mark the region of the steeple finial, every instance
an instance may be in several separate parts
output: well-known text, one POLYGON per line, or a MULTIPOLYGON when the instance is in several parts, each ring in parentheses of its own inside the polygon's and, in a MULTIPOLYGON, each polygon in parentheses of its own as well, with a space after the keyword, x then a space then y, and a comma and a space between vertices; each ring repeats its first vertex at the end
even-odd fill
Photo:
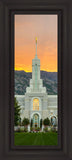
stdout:
POLYGON ((35 38, 36 40, 36 51, 35 58, 39 58, 37 56, 37 37, 35 38))
POLYGON ((37 42, 37 36, 36 38, 36 44, 37 42))

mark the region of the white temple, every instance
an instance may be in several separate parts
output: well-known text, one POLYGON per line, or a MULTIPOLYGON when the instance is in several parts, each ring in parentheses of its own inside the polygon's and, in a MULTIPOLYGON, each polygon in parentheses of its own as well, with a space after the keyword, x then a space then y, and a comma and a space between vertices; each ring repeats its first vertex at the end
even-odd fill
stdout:
POLYGON ((29 119, 31 123, 31 118, 33 121, 33 127, 40 127, 40 122, 41 118, 43 120, 48 117, 51 121, 54 117, 56 119, 58 115, 57 110, 57 95, 48 95, 46 91, 46 87, 43 87, 43 81, 40 77, 40 59, 38 59, 37 52, 37 38, 36 41, 36 52, 35 57, 32 61, 32 79, 30 79, 30 86, 26 88, 26 92, 25 95, 15 95, 15 96, 17 99, 21 107, 21 119, 22 121, 24 117, 29 119))

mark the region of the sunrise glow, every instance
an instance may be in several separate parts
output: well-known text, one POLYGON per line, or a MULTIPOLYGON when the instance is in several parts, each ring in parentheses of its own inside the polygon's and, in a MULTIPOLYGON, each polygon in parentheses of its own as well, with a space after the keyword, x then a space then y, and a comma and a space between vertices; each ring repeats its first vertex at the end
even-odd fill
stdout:
POLYGON ((37 41, 37 54, 41 64, 40 69, 45 71, 52 72, 57 72, 57 15, 15 15, 15 66, 15 70, 23 70, 27 72, 32 72, 32 60, 35 56, 36 43, 37 41))

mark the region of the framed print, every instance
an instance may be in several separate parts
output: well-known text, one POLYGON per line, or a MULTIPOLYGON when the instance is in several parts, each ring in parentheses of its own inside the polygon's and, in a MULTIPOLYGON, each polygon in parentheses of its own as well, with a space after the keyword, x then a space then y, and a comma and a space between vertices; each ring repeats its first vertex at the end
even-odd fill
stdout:
POLYGON ((18 15, 19 14, 15 15, 14 16, 14 34, 15 39, 14 43, 15 43, 14 73, 15 80, 14 91, 15 89, 14 98, 14 130, 14 143, 16 146, 19 145, 21 146, 26 145, 39 145, 43 146, 47 145, 56 146, 58 145, 58 93, 57 80, 58 82, 57 72, 58 68, 57 61, 57 51, 58 45, 57 41, 58 33, 58 15, 54 14, 50 15, 51 14, 45 15, 47 14, 41 15, 42 14, 32 15, 34 14, 28 15, 24 14, 18 15), (38 36, 35 38, 36 34, 38 36), (51 139, 47 137, 49 137, 50 135, 51 139), (31 46, 35 45, 35 47, 31 46), (23 140, 22 138, 23 135, 23 140))
POLYGON ((71 46, 72 34, 72 21, 71 23, 72 4, 70 0, 62 1, 58 2, 54 1, 48 2, 44 1, 40 2, 32 1, 28 2, 24 1, 9 1, 5 1, 0 3, 0 13, 1 28, 0 30, 1 46, 1 105, 0 109, 1 109, 0 115, 1 121, 1 149, 0 153, 3 160, 6 159, 51 159, 68 159, 66 160, 72 159, 72 141, 71 132, 72 134, 71 122, 72 118, 71 113, 72 109, 71 104, 71 90, 72 86, 71 81, 71 60, 72 56, 71 52, 72 50, 71 46))

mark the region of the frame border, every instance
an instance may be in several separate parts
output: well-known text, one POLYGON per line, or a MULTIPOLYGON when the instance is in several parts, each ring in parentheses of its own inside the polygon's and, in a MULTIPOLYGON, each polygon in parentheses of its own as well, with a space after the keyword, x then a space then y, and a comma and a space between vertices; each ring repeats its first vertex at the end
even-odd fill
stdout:
POLYGON ((61 93, 61 57, 60 52, 62 51, 60 51, 62 47, 61 46, 61 40, 62 42, 61 38, 58 38, 58 44, 59 42, 58 48, 59 56, 57 57, 59 62, 58 61, 59 70, 57 78, 59 79, 58 91, 59 95, 58 102, 59 106, 58 104, 58 127, 59 125, 58 134, 58 145, 56 146, 14 146, 14 130, 13 132, 14 128, 14 106, 13 108, 14 104, 14 16, 19 14, 21 15, 26 14, 33 15, 31 14, 36 15, 34 14, 43 15, 41 14, 45 15, 50 14, 51 16, 51 14, 55 15, 54 14, 58 16, 57 19, 59 19, 58 21, 58 37, 63 37, 61 36, 59 36, 59 34, 61 35, 61 22, 62 12, 60 11, 53 11, 49 10, 51 11, 43 10, 45 11, 39 10, 32 11, 30 8, 30 11, 26 10, 27 11, 15 11, 11 12, 10 21, 11 19, 11 24, 8 25, 11 26, 12 29, 10 29, 11 36, 10 43, 12 45, 8 45, 12 47, 10 47, 10 51, 11 55, 9 57, 9 61, 10 61, 9 65, 10 69, 9 68, 10 81, 9 79, 10 85, 10 92, 9 97, 10 101, 9 106, 12 106, 10 107, 11 113, 8 115, 10 115, 9 119, 11 119, 10 125, 12 124, 11 128, 9 127, 11 130, 12 131, 8 131, 11 133, 10 137, 11 141, 10 143, 11 149, 16 150, 24 149, 24 150, 28 149, 32 150, 31 149, 35 150, 33 149, 42 149, 46 150, 44 149, 50 149, 48 150, 52 149, 56 150, 61 149, 62 143, 62 124, 61 126, 62 115, 61 117, 62 110, 60 106, 62 105, 62 103, 61 98, 62 100, 61 93))
MULTIPOLYGON (((1 14, 0 15, 1 27, 0 31, 1 47, 1 73, 1 105, 0 109, 1 109, 0 115, 1 121, 1 152, 0 150, 1 154, 3 160, 7 158, 13 159, 17 158, 17 159, 21 158, 22 159, 27 159, 31 158, 36 159, 47 159, 49 158, 50 160, 54 158, 59 160, 62 159, 68 159, 66 160, 72 159, 72 142, 71 144, 72 139, 71 135, 72 131, 71 124, 72 117, 71 115, 72 108, 71 106, 72 102, 71 93, 72 88, 71 77, 72 79, 71 71, 72 65, 71 61, 72 57, 71 51, 72 52, 71 44, 72 36, 72 29, 71 31, 72 25, 71 19, 72 9, 72 4, 70 0, 69 1, 67 0, 62 3, 58 3, 54 0, 54 3, 57 3, 55 4, 53 4, 52 0, 51 1, 52 3, 45 1, 39 2, 34 2, 33 4, 32 0, 30 4, 28 2, 28 4, 24 1, 21 0, 20 4, 16 2, 16 0, 12 4, 12 1, 10 0, 10 4, 7 0, 6 1, 2 3, 1 1, 0 6, 0 10, 1 14), (10 102, 9 95, 12 99, 13 94, 10 89, 9 79, 11 83, 14 80, 10 78, 9 65, 12 66, 13 64, 12 60, 10 63, 9 58, 9 56, 12 56, 12 54, 10 54, 10 48, 9 43, 10 45, 10 38, 12 41, 12 34, 9 35, 9 24, 12 24, 11 23, 10 18, 11 20, 10 12, 16 10, 29 10, 30 8, 34 10, 36 9, 47 10, 56 10, 61 12, 61 10, 63 14, 62 31, 61 36, 62 34, 62 50, 58 49, 61 53, 62 57, 61 61, 62 67, 60 71, 62 71, 61 76, 61 83, 62 90, 61 88, 61 93, 63 108, 63 115, 61 123, 62 123, 63 127, 62 137, 63 147, 61 150, 43 150, 45 151, 39 150, 37 153, 37 150, 33 151, 27 150, 25 150, 25 154, 22 150, 20 152, 16 150, 11 150, 9 143, 10 143, 9 134, 8 130, 10 126, 9 121, 9 117, 13 116, 11 115, 13 114, 9 115, 9 109, 8 111, 9 105, 9 100, 10 102), (9 94, 10 92, 11 94, 11 95, 9 94), (68 120, 67 118, 68 116, 68 120)), ((11 25, 10 25, 11 29, 11 34, 12 32, 13 34, 11 25)), ((11 49, 13 53, 13 49, 11 45, 11 49)), ((12 124, 12 120, 11 118, 11 122, 12 124)), ((13 103, 12 101, 11 106, 13 103)))

